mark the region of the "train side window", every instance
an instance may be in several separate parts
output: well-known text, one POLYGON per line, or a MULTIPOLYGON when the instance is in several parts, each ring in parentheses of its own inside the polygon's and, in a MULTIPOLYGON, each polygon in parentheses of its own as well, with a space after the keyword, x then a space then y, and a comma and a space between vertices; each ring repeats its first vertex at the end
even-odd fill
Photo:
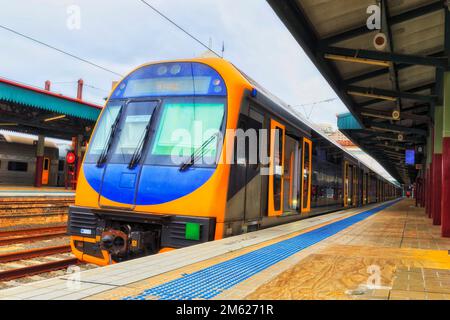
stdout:
POLYGON ((28 170, 28 163, 24 162, 10 161, 8 163, 8 171, 14 171, 23 172, 27 172, 28 170))
POLYGON ((311 207, 311 193, 312 157, 312 141, 308 139, 304 138, 303 145, 303 152, 302 171, 303 175, 302 182, 302 213, 309 212, 311 207))
POLYGON ((283 162, 284 156, 285 127, 272 119, 271 124, 271 147, 269 183, 269 216, 276 216, 282 214, 283 202, 284 166, 283 162))
POLYGON ((44 170, 49 170, 49 159, 47 158, 45 158, 44 163, 44 170))

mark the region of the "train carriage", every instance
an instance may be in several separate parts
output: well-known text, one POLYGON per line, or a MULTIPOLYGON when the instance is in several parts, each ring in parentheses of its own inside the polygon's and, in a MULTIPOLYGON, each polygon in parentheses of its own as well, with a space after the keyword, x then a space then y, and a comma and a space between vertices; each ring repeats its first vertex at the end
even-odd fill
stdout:
POLYGON ((97 124, 82 165, 77 187, 75 206, 70 208, 68 228, 73 252, 80 260, 103 265, 219 239, 342 209, 388 200, 399 195, 395 187, 376 174, 280 101, 227 61, 220 59, 207 58, 155 63, 142 66, 130 73, 115 87, 97 124), (392 192, 382 192, 381 185, 392 192), (244 149, 238 147, 243 143, 244 149))

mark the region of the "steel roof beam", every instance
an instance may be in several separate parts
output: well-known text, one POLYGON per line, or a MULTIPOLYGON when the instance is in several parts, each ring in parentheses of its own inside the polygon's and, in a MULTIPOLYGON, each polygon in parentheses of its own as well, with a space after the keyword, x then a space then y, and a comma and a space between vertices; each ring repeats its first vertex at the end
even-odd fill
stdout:
MULTIPOLYGON (((372 88, 368 88, 356 86, 347 86, 346 90, 349 91, 356 92, 364 94, 370 94, 382 96, 386 96, 394 98, 402 98, 406 99, 419 101, 431 103, 437 101, 438 97, 430 95, 421 95, 408 92, 403 92, 391 90, 372 88)), ((383 99, 374 99, 378 100, 385 101, 383 99)))
MULTIPOLYGON (((344 79, 344 83, 349 84, 367 80, 373 78, 387 74, 389 74, 390 69, 386 67, 387 68, 384 68, 373 71, 349 78, 345 80, 344 79)), ((400 70, 404 69, 411 66, 412 65, 406 64, 397 64, 397 69, 400 70)))
MULTIPOLYGON (((426 85, 410 89, 405 91, 405 92, 410 93, 412 93, 425 90, 426 89, 434 90, 436 84, 435 83, 431 83, 431 84, 426 85)), ((375 104, 375 103, 384 102, 384 100, 380 99, 372 99, 358 104, 357 107, 362 108, 375 104)), ((415 109, 416 107, 408 107, 410 108, 405 108, 401 111, 407 111, 415 109)), ((422 107, 428 106, 429 108, 429 103, 425 103, 427 104, 422 104, 419 106, 417 106, 417 108, 422 107)))
POLYGON ((415 134, 421 136, 427 136, 427 131, 425 130, 414 128, 406 127, 398 125, 374 122, 375 121, 369 121, 367 125, 371 128, 368 129, 374 130, 373 127, 379 128, 387 131, 398 132, 410 133, 415 134))
MULTIPOLYGON (((392 112, 388 111, 381 110, 377 110, 365 108, 361 108, 359 113, 363 114, 364 113, 363 117, 370 117, 372 116, 366 114, 372 114, 375 118, 379 115, 387 118, 392 116, 392 112)), ((400 115, 400 119, 406 119, 425 122, 428 124, 431 124, 431 118, 428 116, 418 115, 408 112, 401 112, 400 115)))
POLYGON ((318 50, 323 54, 331 54, 345 57, 366 59, 380 61, 398 63, 413 65, 421 65, 447 69, 448 65, 447 58, 441 57, 424 56, 416 55, 400 54, 396 53, 376 51, 371 50, 353 49, 339 47, 325 46, 320 46, 318 50))
MULTIPOLYGON (((346 84, 351 84, 353 83, 362 81, 387 74, 389 74, 389 70, 390 71, 388 67, 380 69, 373 71, 372 71, 355 76, 344 80, 343 82, 346 84)), ((413 65, 400 63, 398 64, 397 65, 397 70, 399 71, 412 66, 413 65)), ((428 56, 430 57, 443 57, 445 53, 441 51, 431 55, 428 56)))
MULTIPOLYGON (((377 132, 376 133, 372 133, 364 137, 365 140, 368 140, 374 138, 379 137, 391 140, 398 140, 398 135, 389 133, 377 132)), ((406 133, 405 135, 408 139, 401 142, 409 141, 413 141, 410 139, 415 139, 415 142, 420 141, 426 141, 420 136, 414 136, 414 135, 410 133, 406 133)))
MULTIPOLYGON (((442 0, 437 2, 414 9, 391 17, 391 24, 393 25, 405 22, 421 16, 427 14, 440 10, 444 8, 442 0)), ((340 34, 329 37, 322 40, 322 43, 328 45, 350 39, 355 37, 373 32, 373 31, 368 29, 366 25, 364 25, 347 31, 340 34)))

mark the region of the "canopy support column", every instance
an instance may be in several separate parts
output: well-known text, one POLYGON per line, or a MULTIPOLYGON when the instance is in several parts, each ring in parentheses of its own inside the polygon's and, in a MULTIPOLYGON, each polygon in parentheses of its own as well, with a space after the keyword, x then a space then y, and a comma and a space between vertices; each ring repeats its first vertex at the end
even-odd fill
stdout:
POLYGON ((433 166, 432 179, 433 187, 432 202, 433 200, 432 209, 432 217, 434 225, 441 225, 441 214, 442 180, 442 146, 443 110, 443 106, 436 106, 434 112, 434 139, 433 166))
POLYGON ((36 157, 35 178, 35 187, 39 187, 38 188, 42 187, 42 182, 43 166, 44 162, 45 146, 45 136, 39 134, 36 147, 36 157))
POLYGON ((443 128, 442 132, 443 136, 442 141, 442 189, 441 198, 442 196, 441 209, 442 235, 445 237, 450 237, 450 71, 447 71, 444 76, 444 103, 442 119, 443 119, 443 128))

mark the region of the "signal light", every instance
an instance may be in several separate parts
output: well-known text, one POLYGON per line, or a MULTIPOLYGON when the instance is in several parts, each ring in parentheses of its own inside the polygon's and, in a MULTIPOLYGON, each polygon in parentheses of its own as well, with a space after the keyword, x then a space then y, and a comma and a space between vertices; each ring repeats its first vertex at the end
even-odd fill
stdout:
POLYGON ((66 156, 66 161, 68 164, 72 164, 75 163, 76 157, 74 153, 72 152, 68 152, 66 156))

